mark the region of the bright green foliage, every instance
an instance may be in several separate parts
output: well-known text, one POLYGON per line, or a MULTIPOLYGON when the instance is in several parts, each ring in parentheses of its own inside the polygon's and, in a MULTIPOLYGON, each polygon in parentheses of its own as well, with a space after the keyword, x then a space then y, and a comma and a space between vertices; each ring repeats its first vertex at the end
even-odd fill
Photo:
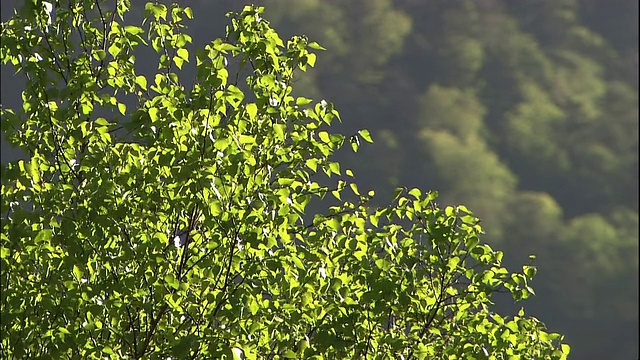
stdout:
MULTIPOLYGON (((116 9, 106 9, 101 2, 61 3, 54 7, 29 4, 2 27, 1 58, 27 77, 22 109, 2 109, 3 129, 9 140, 29 153, 29 160, 10 163, 2 173, 2 358, 298 358, 366 358, 565 359, 570 349, 558 334, 546 333, 543 323, 521 312, 511 320, 490 311, 492 293, 508 291, 516 301, 534 294, 529 284, 536 271, 531 265, 514 274, 501 266, 502 254, 479 241, 481 226, 465 206, 438 208, 435 193, 398 189, 391 206, 375 209, 367 205, 373 193, 364 195, 353 181, 353 173, 331 159, 346 137, 325 130, 338 115, 332 104, 291 96, 294 72, 314 66, 318 45, 299 35, 284 42, 261 16, 263 9, 247 6, 239 13, 231 13, 226 39, 216 39, 194 53, 182 21, 194 17, 191 9, 148 2, 144 28, 124 23, 129 1, 118 1, 116 9), (158 52, 158 71, 148 76, 135 71, 135 50, 142 44, 158 52), (342 203, 306 221, 302 219, 309 201, 330 194, 342 203), (198 67, 193 89, 183 86, 176 70, 189 65, 198 67), (323 187, 314 180, 323 173, 334 186, 323 187), (119 133, 123 123, 129 134, 119 133)), ((349 138, 354 149, 372 137, 363 129, 349 138)))

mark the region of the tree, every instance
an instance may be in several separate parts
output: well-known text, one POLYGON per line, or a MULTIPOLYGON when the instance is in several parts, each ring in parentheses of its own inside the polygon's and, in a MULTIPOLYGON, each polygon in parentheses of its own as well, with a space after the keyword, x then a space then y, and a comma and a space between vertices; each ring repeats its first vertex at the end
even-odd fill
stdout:
MULTIPOLYGON (((249 6, 229 16, 231 21, 225 39, 217 39, 193 53, 187 48, 191 40, 182 21, 194 17, 191 8, 147 2, 143 27, 124 23, 130 2, 121 0, 110 10, 104 2, 29 2, 2 27, 1 58, 27 77, 22 109, 2 108, 3 131, 10 141, 26 151, 30 159, 10 163, 2 168, 2 353, 5 358, 268 358, 507 358, 512 356, 565 359, 569 350, 559 334, 547 333, 543 323, 520 312, 512 319, 490 312, 492 293, 506 291, 518 300, 530 297, 535 267, 526 265, 519 274, 501 267, 502 253, 478 241, 483 229, 465 206, 438 208, 435 193, 398 188, 391 206, 374 209, 367 205, 374 193, 360 193, 352 173, 331 158, 346 139, 324 129, 339 116, 331 103, 291 96, 294 73, 314 66, 318 44, 296 35, 285 43, 261 16, 263 9, 249 6), (159 54, 158 71, 148 76, 136 70, 135 53, 140 45, 150 45, 159 54), (322 214, 304 216, 307 204, 330 194, 340 202, 322 214), (179 77, 180 69, 194 62, 198 72, 192 88, 185 88, 179 77), (324 174, 333 186, 323 187, 315 180, 324 174)), ((348 138, 353 150, 372 138, 364 129, 348 138)))

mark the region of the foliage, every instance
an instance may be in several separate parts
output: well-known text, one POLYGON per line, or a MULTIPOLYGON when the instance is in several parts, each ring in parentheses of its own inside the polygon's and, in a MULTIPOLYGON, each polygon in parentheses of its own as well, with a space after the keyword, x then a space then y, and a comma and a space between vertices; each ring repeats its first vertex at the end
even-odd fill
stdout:
MULTIPOLYGON (((183 22, 194 14, 193 9, 147 2, 143 27, 124 22, 130 3, 121 1, 111 10, 103 2, 61 3, 29 2, 2 27, 1 58, 27 77, 22 109, 2 108, 3 132, 12 143, 28 152, 29 159, 11 163, 2 168, 2 358, 303 358, 445 358, 504 359, 513 357, 566 359, 569 349, 560 335, 546 332, 543 323, 521 311, 512 319, 490 312, 492 293, 506 291, 517 301, 534 294, 529 284, 537 270, 529 264, 512 273, 501 265, 502 253, 479 241, 482 229, 466 206, 436 206, 436 194, 398 188, 391 205, 377 209, 369 206, 373 192, 361 193, 350 172, 331 157, 347 138, 324 129, 339 116, 331 103, 291 96, 294 73, 314 66, 319 45, 300 35, 284 42, 262 17, 263 8, 249 7, 231 15, 227 35, 194 52, 183 22), (158 70, 149 76, 135 70, 138 46, 151 46, 158 54, 158 70), (333 195, 340 203, 308 220, 304 215, 310 200, 333 195), (178 70, 195 63, 197 77, 192 88, 184 87, 178 70), (323 173, 333 185, 325 188, 315 180, 323 173)), ((360 130, 348 139, 353 150, 372 139, 368 131, 360 130)))

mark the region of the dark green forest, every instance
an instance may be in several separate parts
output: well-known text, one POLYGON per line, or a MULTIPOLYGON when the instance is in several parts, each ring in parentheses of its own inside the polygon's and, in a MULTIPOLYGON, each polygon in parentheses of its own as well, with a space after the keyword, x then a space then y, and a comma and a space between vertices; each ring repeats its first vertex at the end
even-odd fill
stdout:
MULTIPOLYGON (((361 186, 373 188, 385 202, 395 187, 401 185, 439 191, 442 204, 466 204, 482 221, 486 241, 505 252, 508 266, 517 266, 534 254, 539 272, 533 284, 537 296, 526 301, 529 314, 544 320, 551 331, 564 333, 573 359, 632 359, 638 355, 638 2, 630 0, 488 0, 466 1, 404 0, 282 0, 261 2, 273 27, 284 35, 305 34, 328 50, 318 54, 319 68, 300 75, 296 89, 306 96, 331 99, 341 113, 342 123, 335 127, 345 135, 367 127, 375 143, 363 145, 358 159, 344 151, 339 160, 353 170, 361 186)), ((232 1, 187 2, 199 16, 189 25, 196 45, 206 42, 224 28, 224 14, 243 5, 232 1)), ((19 94, 7 95, 3 73, 3 103, 19 94)), ((506 304, 498 304, 513 313, 519 308, 506 304)))

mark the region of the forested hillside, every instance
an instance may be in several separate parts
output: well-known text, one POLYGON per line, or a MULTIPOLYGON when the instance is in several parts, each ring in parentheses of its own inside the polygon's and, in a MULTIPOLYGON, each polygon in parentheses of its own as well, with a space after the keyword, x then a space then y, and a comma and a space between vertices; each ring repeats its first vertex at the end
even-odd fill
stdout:
MULTIPOLYGON (((358 182, 388 196, 397 184, 439 191, 442 203, 466 204, 482 221, 486 240, 504 251, 512 266, 526 262, 529 254, 536 254, 540 271, 533 284, 538 296, 527 301, 529 313, 544 320, 551 330, 565 334, 574 359, 629 359, 638 357, 638 2, 631 0, 537 0, 528 2, 503 0, 451 1, 419 0, 282 0, 261 2, 273 26, 285 36, 304 33, 330 51, 318 54, 319 69, 302 74, 296 89, 307 96, 332 99, 344 120, 336 129, 346 134, 365 127, 370 130, 375 144, 363 145, 358 160, 345 153, 340 161, 355 171, 358 182)), ((238 2, 188 2, 199 16, 189 25, 197 45, 217 36, 226 12, 242 8, 238 2)))

